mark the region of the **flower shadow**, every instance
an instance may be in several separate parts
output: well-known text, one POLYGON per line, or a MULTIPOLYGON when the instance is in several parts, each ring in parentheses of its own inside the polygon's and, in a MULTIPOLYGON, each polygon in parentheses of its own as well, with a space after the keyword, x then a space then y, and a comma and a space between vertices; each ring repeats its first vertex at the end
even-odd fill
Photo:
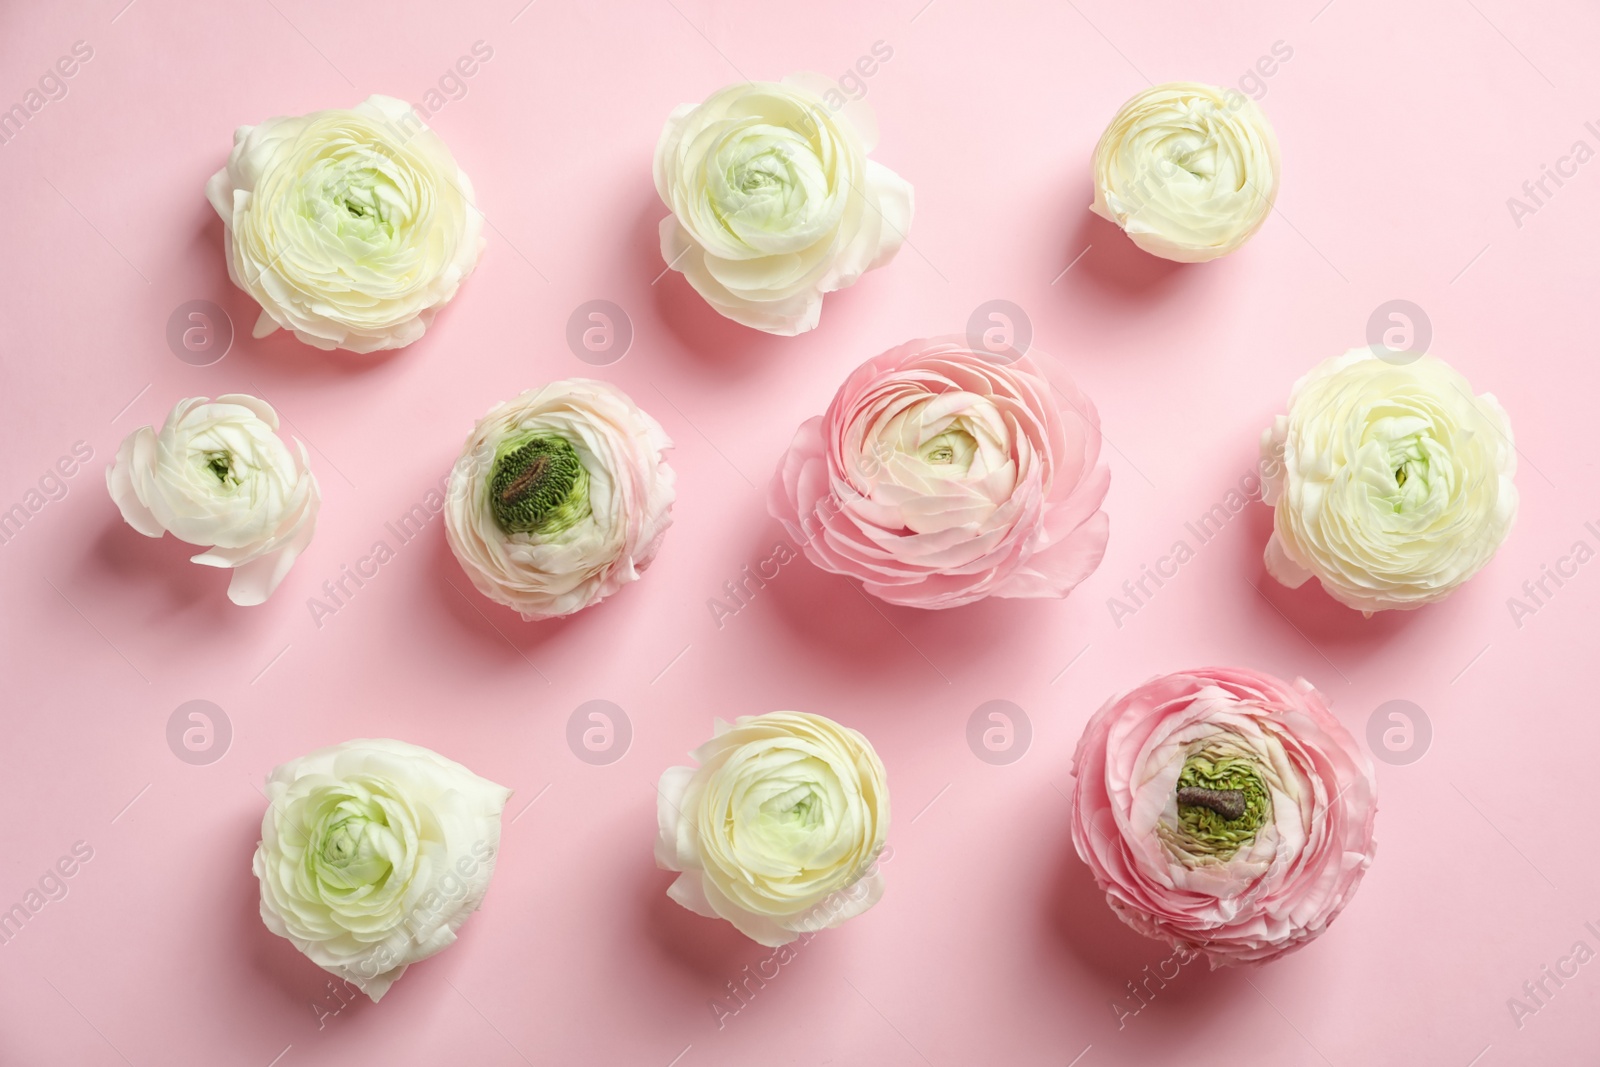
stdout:
POLYGON ((315 1014, 307 1007, 324 993, 331 976, 298 951, 291 942, 267 929, 260 915, 260 888, 252 869, 252 858, 260 833, 260 815, 252 814, 243 818, 237 836, 243 855, 227 865, 228 878, 233 884, 227 887, 225 899, 236 902, 229 912, 232 919, 228 934, 235 947, 234 958, 244 961, 258 979, 251 986, 288 1015, 302 1016, 308 1021, 314 1020, 315 1014))
POLYGON ((713 992, 720 992, 725 982, 735 979, 745 965, 770 952, 744 936, 729 923, 690 912, 667 895, 667 889, 679 873, 651 868, 638 881, 638 901, 644 936, 657 947, 668 962, 708 983, 713 992))
POLYGON ((840 576, 821 571, 797 553, 759 595, 772 601, 772 615, 796 643, 806 646, 809 654, 827 656, 837 666, 870 670, 903 643, 865 602, 860 587, 840 576))
POLYGON ((194 227, 186 262, 206 265, 199 284, 190 286, 185 298, 210 301, 225 310, 233 329, 233 341, 228 356, 236 355, 251 339, 251 331, 262 309, 251 297, 233 284, 227 272, 224 225, 207 201, 203 201, 190 209, 200 216, 194 227))
POLYGON ((792 638, 844 665, 853 665, 874 674, 887 662, 905 662, 910 670, 935 672, 942 681, 951 682, 958 665, 964 674, 980 676, 989 669, 988 655, 1014 654, 1019 633, 1042 638, 1057 628, 1053 615, 1062 610, 1059 601, 991 598, 954 608, 923 609, 887 603, 866 592, 859 580, 827 572, 814 565, 775 519, 765 526, 749 556, 754 559, 767 558, 775 541, 789 545, 795 556, 756 595, 773 600, 776 616, 792 638))
POLYGON ((551 638, 565 620, 551 620, 555 625, 525 623, 518 613, 483 596, 475 587, 450 548, 443 529, 443 518, 440 514, 420 536, 428 559, 428 585, 444 615, 454 620, 463 633, 484 637, 478 643, 484 656, 490 656, 508 666, 520 662, 522 653, 530 646, 530 635, 535 645, 551 638))
POLYGON ((1057 942, 1073 956, 1077 964, 1099 976, 1108 990, 1108 1022, 1121 1022, 1119 1029, 1146 1028, 1178 1034, 1195 1034, 1222 1011, 1223 1002, 1239 998, 1242 980, 1227 969, 1212 972, 1203 957, 1182 963, 1169 944, 1137 934, 1114 914, 1088 868, 1070 846, 1062 849, 1057 871, 1043 902, 1044 924, 1058 934, 1057 942))
POLYGON ((1097 299, 1131 302, 1158 299, 1195 279, 1197 265, 1171 261, 1142 250, 1115 224, 1085 208, 1066 252, 1068 260, 1084 252, 1082 259, 1067 276, 1080 275, 1095 287, 1097 299))
POLYGON ((1057 941, 1084 967, 1120 987, 1123 980, 1135 976, 1149 959, 1160 953, 1161 945, 1134 932, 1111 911, 1104 893, 1096 884, 1088 866, 1081 860, 1069 843, 1061 851, 1056 870, 1043 901, 1044 925, 1058 935, 1057 941))
POLYGON ((272 367, 277 377, 285 381, 322 377, 341 378, 364 374, 405 354, 423 358, 430 343, 438 343, 436 332, 449 313, 449 308, 442 309, 421 339, 403 348, 361 353, 341 349, 323 350, 299 340, 291 331, 280 328, 264 337, 255 338, 252 332, 262 311, 247 294, 237 291, 235 306, 225 306, 233 318, 235 331, 234 350, 259 365, 272 367))
POLYGON ((1266 569, 1262 554, 1273 530, 1273 509, 1253 501, 1242 514, 1247 536, 1234 540, 1242 554, 1241 571, 1255 590, 1245 592, 1256 619, 1266 627, 1281 627, 1287 623, 1318 653, 1311 662, 1313 668, 1330 666, 1343 680, 1412 627, 1419 624, 1419 617, 1435 612, 1432 606, 1410 611, 1384 611, 1368 616, 1337 601, 1323 589, 1319 580, 1312 578, 1295 590, 1281 585, 1266 569))
POLYGON ((533 669, 547 681, 551 681, 547 667, 562 660, 566 651, 584 644, 584 634, 592 627, 606 628, 617 624, 616 612, 629 610, 626 604, 634 582, 604 600, 572 615, 534 622, 523 621, 519 613, 488 598, 477 590, 450 548, 444 532, 442 513, 419 535, 427 560, 427 583, 442 612, 457 623, 461 632, 472 637, 475 653, 509 669, 533 669))
POLYGON ((237 636, 237 623, 249 617, 250 609, 235 605, 226 597, 231 571, 190 563, 190 557, 202 550, 167 534, 159 538, 149 538, 126 524, 118 514, 108 518, 78 570, 84 584, 94 587, 109 582, 137 589, 137 600, 147 620, 163 621, 185 616, 204 615, 204 633, 226 633, 231 639, 237 636))
POLYGON ((660 253, 659 223, 669 212, 653 193, 637 215, 629 244, 630 270, 639 270, 637 264, 643 264, 649 273, 642 272, 638 282, 647 290, 656 319, 696 360, 714 367, 721 375, 730 372, 746 374, 760 370, 764 360, 786 344, 794 344, 796 339, 777 336, 737 323, 721 315, 696 292, 679 270, 670 268, 660 253))

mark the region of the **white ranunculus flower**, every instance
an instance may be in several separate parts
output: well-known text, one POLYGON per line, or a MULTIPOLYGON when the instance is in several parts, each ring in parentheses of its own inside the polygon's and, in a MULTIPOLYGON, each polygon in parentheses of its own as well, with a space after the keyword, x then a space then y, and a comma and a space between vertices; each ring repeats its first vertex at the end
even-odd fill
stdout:
POLYGON ((1258 230, 1271 211, 1279 185, 1279 153, 1273 129, 1256 103, 1238 92, 1196 83, 1179 82, 1156 86, 1136 95, 1121 108, 1097 143, 1093 161, 1095 196, 1091 210, 1121 227, 1140 248, 1155 255, 1179 262, 1204 262, 1233 252, 1258 230))
POLYGON ((376 1002, 410 965, 447 948, 468 916, 481 905, 494 870, 499 846, 501 813, 512 792, 425 748, 390 739, 362 739, 326 747, 275 768, 266 783, 268 806, 252 867, 261 887, 260 911, 264 924, 325 970, 352 983, 376 1002))
POLYGON ((681 105, 669 117, 654 154, 654 179, 658 194, 673 214, 661 221, 661 254, 721 315, 765 332, 792 337, 818 325, 823 294, 851 286, 864 273, 892 260, 908 232, 914 210, 911 184, 867 157, 877 137, 865 105, 854 104, 837 113, 800 77, 780 83, 740 83, 720 90, 702 103, 681 105))
POLYGON ((662 454, 673 445, 660 425, 618 389, 600 381, 569 378, 523 394, 490 410, 477 424, 452 471, 445 513, 448 543, 477 590, 520 613, 525 621, 568 615, 601 600, 639 577, 657 554, 670 520, 676 476, 662 454))
POLYGON ((884 848, 889 825, 889 800, 884 767, 865 736, 817 714, 782 711, 740 719, 732 726, 718 720, 714 737, 691 753, 699 767, 671 767, 663 773, 658 788, 657 865, 681 873, 667 891, 673 900, 697 914, 729 921, 745 935, 768 947, 778 947, 806 933, 837 925, 873 906, 883 895, 883 878, 876 861, 884 848))
POLYGON ((191 558, 194 563, 234 570, 227 595, 234 603, 247 606, 263 603, 286 576, 295 559, 311 541, 320 504, 319 486, 309 469, 304 445, 296 439, 293 452, 277 434, 278 418, 268 403, 249 395, 231 394, 212 400, 192 397, 178 402, 159 431, 143 426, 125 437, 107 474, 107 488, 127 524, 151 538, 167 533, 208 550, 191 558))
POLYGON ((1314 575, 1338 601, 1367 613, 1390 608, 1415 608, 1441 599, 1480 570, 1493 556, 1513 524, 1519 500, 1513 480, 1517 458, 1508 417, 1492 394, 1474 396, 1467 380, 1443 361, 1426 355, 1404 365, 1391 364, 1364 347, 1323 362, 1294 385, 1287 414, 1263 432, 1264 501, 1275 506, 1274 532, 1265 551, 1266 568, 1279 582, 1295 588, 1314 575))
POLYGON ((476 265, 485 242, 471 184, 441 139, 402 101, 375 95, 351 110, 328 110, 238 127, 228 163, 207 182, 206 196, 224 222, 229 278, 264 308, 253 333, 260 338, 281 327, 323 351, 339 348, 361 353, 402 347, 416 341, 476 265))

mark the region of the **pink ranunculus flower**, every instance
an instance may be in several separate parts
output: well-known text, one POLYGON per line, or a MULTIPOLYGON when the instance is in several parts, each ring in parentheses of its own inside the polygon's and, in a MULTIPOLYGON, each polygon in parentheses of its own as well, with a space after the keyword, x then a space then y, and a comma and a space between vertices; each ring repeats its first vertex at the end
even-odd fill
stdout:
POLYGON ((1076 751, 1073 841, 1116 914, 1141 934, 1204 952, 1213 967, 1265 961, 1292 951, 1321 934, 1352 897, 1374 854, 1375 780, 1370 760, 1308 682, 1298 678, 1293 685, 1243 668, 1212 668, 1157 677, 1107 703, 1090 719, 1076 751))
POLYGON ((891 603, 932 609, 960 606, 988 597, 1064 597, 1099 565, 1107 542, 1109 519, 1100 509, 1109 485, 1110 471, 1099 461, 1102 437, 1093 403, 1065 378, 1054 383, 1065 403, 1058 406, 1050 383, 1025 356, 1010 363, 979 352, 958 336, 908 342, 867 362, 849 376, 824 415, 804 422, 781 462, 769 492, 769 509, 795 536, 812 562, 825 570, 861 580, 867 592, 891 603))

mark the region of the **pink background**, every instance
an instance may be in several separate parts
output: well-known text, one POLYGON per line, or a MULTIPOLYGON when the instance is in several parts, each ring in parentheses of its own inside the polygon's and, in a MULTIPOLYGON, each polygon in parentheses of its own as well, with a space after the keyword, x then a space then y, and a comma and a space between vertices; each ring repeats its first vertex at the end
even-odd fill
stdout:
POLYGON ((1589 963, 1519 1028, 1506 1004, 1600 921, 1593 811, 1600 719, 1578 663, 1595 655, 1600 563, 1589 563, 1518 627, 1506 602, 1600 523, 1592 431, 1597 387, 1593 241, 1600 163, 1589 163, 1518 227, 1505 203, 1600 120, 1593 7, 1568 0, 1377 0, 1023 4, 842 0, 780 5, 711 0, 451 2, 10 3, 0 17, 0 106, 17 101, 79 39, 95 55, 0 153, 1 509, 16 503, 81 439, 95 458, 0 551, 5 725, 0 906, 10 907, 78 840, 95 855, 0 953, 0 1062, 34 1064, 596 1063, 695 1064, 1572 1064, 1592 1059, 1600 963, 1589 963), (1069 757, 1085 720, 1106 697, 1153 674, 1215 661, 1313 679, 1358 738, 1383 701, 1413 700, 1434 724, 1432 749, 1410 766, 1380 765, 1379 856, 1353 904, 1318 944, 1262 970, 1209 974, 1191 965, 1119 1029, 1116 1005, 1166 950, 1125 930, 1103 905, 1068 840, 1069 757), (1023 306, 1051 373, 1069 372, 1099 404, 1110 444, 1112 541, 1101 569, 1066 602, 992 602, 939 614, 874 605, 839 579, 795 561, 719 630, 706 603, 780 537, 764 506, 765 482, 793 431, 861 360, 911 336, 954 332, 991 297, 1023 306), (1440 353, 1509 409, 1521 452, 1522 515, 1498 559, 1444 607, 1370 619, 1269 581, 1259 564, 1270 512, 1252 504, 1120 628, 1106 603, 1251 468, 1258 433, 1311 364, 1362 343, 1372 309, 1396 297, 1426 308, 1440 353), (388 357, 325 356, 283 335, 252 342, 255 307, 226 282, 219 224, 201 193, 240 124, 390 94, 417 101, 480 39, 494 54, 432 120, 473 180, 492 228, 483 264, 421 343, 388 357), (917 187, 912 241, 891 265, 827 300, 820 329, 797 339, 772 338, 718 319, 660 259, 650 157, 664 115, 730 81, 812 70, 837 78, 880 40, 894 52, 864 83, 883 132, 875 156, 917 187), (316 746, 376 734, 423 743, 514 789, 493 889, 455 948, 411 970, 383 1003, 334 1008, 326 976, 260 925, 250 866, 269 768, 316 746), (582 373, 617 382, 676 438, 677 521, 646 580, 569 621, 529 626, 471 591, 435 521, 319 629, 307 602, 442 477, 477 415, 523 388, 582 373), (708 1004, 768 951, 669 903, 651 857, 655 778, 728 717, 782 708, 820 711, 866 731, 886 760, 896 808, 885 901, 811 943, 720 1030, 708 1004), (119 439, 187 395, 262 394, 311 447, 325 499, 316 539, 268 605, 246 611, 225 601, 226 577, 122 525, 101 478, 119 439), (1183 268, 1147 257, 1089 212, 1088 158, 1104 122, 1149 79, 1237 84, 1280 40, 1293 54, 1260 83, 1284 156, 1280 211, 1230 260, 1183 268), (596 371, 567 350, 567 316, 595 297, 624 306, 637 334, 625 359, 596 371), (193 298, 227 308, 240 336, 219 364, 186 366, 164 341, 168 315, 193 298), (565 742, 568 715, 592 698, 616 702, 632 721, 632 748, 609 766, 581 763, 565 742), (1013 700, 1032 720, 1032 746, 1017 763, 993 767, 968 750, 967 718, 989 699, 1013 700), (167 718, 192 698, 224 708, 235 735, 222 760, 192 767, 167 748, 167 718))

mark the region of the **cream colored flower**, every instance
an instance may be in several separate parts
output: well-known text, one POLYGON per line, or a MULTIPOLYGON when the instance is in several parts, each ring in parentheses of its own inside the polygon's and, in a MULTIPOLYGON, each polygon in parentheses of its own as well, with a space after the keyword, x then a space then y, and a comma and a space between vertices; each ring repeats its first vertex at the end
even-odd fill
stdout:
POLYGON ((660 226, 662 255, 719 313, 742 324, 774 334, 795 335, 817 326, 823 294, 850 286, 864 273, 892 260, 908 232, 913 214, 913 187, 888 169, 866 158, 876 138, 864 105, 857 103, 838 113, 798 78, 781 83, 740 83, 720 90, 702 103, 682 105, 671 114, 658 142, 654 163, 655 188, 672 214, 660 226))
POLYGON ((1401 366, 1386 362, 1364 347, 1324 362, 1295 384, 1288 411, 1262 434, 1261 450, 1268 461, 1263 500, 1275 506, 1274 532, 1264 553, 1267 570, 1280 582, 1294 588, 1316 575, 1329 595, 1362 612, 1421 606, 1443 598, 1486 565, 1510 530, 1517 512, 1516 457, 1508 416, 1491 394, 1474 396, 1467 380, 1444 362, 1427 354, 1401 366))
POLYGON ((699 767, 670 767, 659 780, 657 862, 663 869, 683 872, 667 892, 680 905, 703 916, 726 919, 745 935, 766 946, 778 947, 805 933, 831 927, 867 910, 883 896, 883 878, 876 862, 885 845, 889 824, 889 800, 883 765, 868 741, 859 733, 818 715, 782 711, 740 719, 732 726, 719 720, 714 737, 691 754, 699 767))
POLYGON ((595 603, 642 576, 662 544, 675 494, 675 475, 662 454, 673 445, 659 424, 613 385, 586 379, 567 379, 525 393, 491 410, 476 426, 452 472, 445 512, 448 543, 477 590, 520 613, 526 622, 570 614, 595 603))
POLYGON ((235 603, 246 606, 262 604, 283 580, 297 557, 312 540, 320 504, 319 485, 309 469, 305 446, 296 439, 293 452, 277 434, 279 420, 270 405, 256 397, 232 393, 215 399, 189 398, 177 403, 159 432, 146 425, 125 437, 107 474, 107 486, 125 521, 145 536, 160 537, 165 533, 208 550, 191 558, 194 563, 233 570, 227 596, 235 603))
POLYGON ((264 308, 253 333, 259 338, 283 327, 307 344, 326 350, 340 348, 362 353, 402 347, 416 341, 475 266, 485 243, 471 184, 444 144, 403 101, 374 95, 353 109, 323 111, 239 127, 228 163, 207 182, 207 197, 223 221, 230 279, 264 308))
POLYGON ((1095 196, 1091 210, 1121 227, 1140 248, 1155 255, 1180 262, 1202 262, 1229 254, 1256 232, 1270 213, 1279 186, 1279 154, 1274 132, 1260 108, 1243 94, 1202 84, 1178 82, 1152 87, 1126 102, 1099 139, 1093 161, 1095 196))
POLYGON ((260 911, 264 924, 324 969, 356 985, 376 1002, 410 965, 441 951, 456 940, 456 931, 481 904, 494 871, 500 840, 500 816, 512 792, 425 748, 389 739, 348 740, 276 767, 266 782, 268 806, 253 864, 261 889, 260 911))

